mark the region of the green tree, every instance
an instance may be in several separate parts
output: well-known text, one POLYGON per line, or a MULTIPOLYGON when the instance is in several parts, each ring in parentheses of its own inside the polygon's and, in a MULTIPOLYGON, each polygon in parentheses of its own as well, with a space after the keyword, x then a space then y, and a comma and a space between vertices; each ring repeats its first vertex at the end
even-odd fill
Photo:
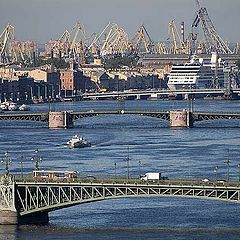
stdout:
POLYGON ((138 58, 133 56, 119 56, 121 55, 117 56, 111 57, 105 60, 105 64, 104 65, 106 69, 119 69, 123 67, 124 66, 132 67, 137 66, 138 58))
MULTIPOLYGON (((35 63, 35 67, 38 67, 46 64, 50 64, 52 63, 57 69, 64 68, 69 68, 70 66, 71 65, 67 62, 64 61, 66 60, 56 58, 50 59, 52 58, 46 59, 44 59, 40 57, 38 58, 37 58, 35 63)), ((34 67, 34 63, 32 63, 27 66, 29 67, 34 67)))

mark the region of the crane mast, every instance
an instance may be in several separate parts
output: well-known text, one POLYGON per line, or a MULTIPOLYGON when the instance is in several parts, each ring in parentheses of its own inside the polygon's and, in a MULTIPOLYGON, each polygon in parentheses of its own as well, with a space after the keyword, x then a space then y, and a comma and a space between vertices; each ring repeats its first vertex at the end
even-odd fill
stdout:
POLYGON ((207 53, 216 52, 220 54, 222 53, 225 54, 232 54, 232 52, 228 46, 222 39, 217 32, 211 19, 206 8, 205 7, 201 7, 199 0, 196 0, 197 10, 197 14, 195 19, 192 25, 193 28, 196 28, 199 24, 201 21, 201 24, 204 36, 204 42, 207 53))

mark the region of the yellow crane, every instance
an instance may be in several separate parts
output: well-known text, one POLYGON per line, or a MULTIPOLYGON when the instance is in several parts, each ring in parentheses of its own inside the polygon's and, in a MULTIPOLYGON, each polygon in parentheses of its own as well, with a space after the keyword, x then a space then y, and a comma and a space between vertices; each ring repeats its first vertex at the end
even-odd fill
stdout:
POLYGON ((139 29, 135 34, 135 36, 132 40, 133 46, 133 51, 136 53, 140 53, 138 52, 142 51, 141 46, 143 45, 145 54, 146 53, 152 53, 153 51, 154 44, 147 30, 144 25, 141 25, 139 29))
POLYGON ((12 25, 8 24, 7 25, 4 29, 0 36, 0 61, 4 58, 9 62, 14 61, 12 60, 13 56, 13 49, 12 47, 14 39, 15 39, 14 28, 12 25))
POLYGON ((173 41, 172 52, 174 54, 187 53, 188 51, 185 43, 181 37, 178 31, 174 20, 173 20, 169 22, 168 33, 168 39, 171 39, 171 36, 173 41))

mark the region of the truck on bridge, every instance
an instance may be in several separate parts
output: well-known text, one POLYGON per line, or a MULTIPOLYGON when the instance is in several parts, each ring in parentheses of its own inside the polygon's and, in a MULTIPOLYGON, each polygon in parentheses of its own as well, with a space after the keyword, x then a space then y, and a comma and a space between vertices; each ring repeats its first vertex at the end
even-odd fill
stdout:
POLYGON ((157 172, 147 172, 149 173, 145 173, 145 175, 141 177, 141 180, 146 181, 151 181, 160 180, 161 178, 161 173, 157 172))

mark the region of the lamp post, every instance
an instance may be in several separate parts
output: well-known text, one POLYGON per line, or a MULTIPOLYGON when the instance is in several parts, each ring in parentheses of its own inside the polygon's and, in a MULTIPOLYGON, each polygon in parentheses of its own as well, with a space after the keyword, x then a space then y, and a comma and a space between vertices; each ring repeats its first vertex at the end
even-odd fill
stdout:
POLYGON ((25 95, 25 99, 27 102, 28 98, 28 92, 26 90, 25 95))
POLYGON ((21 100, 20 99, 20 92, 17 92, 17 101, 21 100))
POLYGON ((44 86, 44 90, 45 94, 44 93, 45 97, 45 100, 49 99, 48 98, 48 94, 47 89, 48 91, 46 83, 44 86))
POLYGON ((218 177, 218 166, 216 166, 214 170, 216 181, 217 183, 218 177))
POLYGON ((129 146, 128 148, 128 155, 126 160, 127 162, 127 179, 131 178, 130 177, 130 171, 129 166, 130 168, 129 160, 130 162, 129 153, 129 146))
POLYGON ((10 94, 10 100, 13 101, 14 99, 13 100, 14 96, 14 93, 12 91, 10 94))
POLYGON ((22 154, 20 159, 21 173, 21 178, 23 181, 23 163, 24 157, 22 154))
POLYGON ((33 156, 31 160, 32 160, 33 164, 35 165, 35 169, 38 170, 39 170, 39 163, 42 162, 42 157, 39 155, 38 150, 37 148, 35 151, 35 156, 33 156))
POLYGON ((5 165, 5 175, 8 175, 9 173, 9 165, 11 165, 12 161, 10 157, 8 155, 8 151, 7 153, 6 151, 5 156, 1 161, 1 163, 5 165))
POLYGON ((29 99, 33 99, 33 87, 29 85, 28 86, 30 90, 30 94, 29 99))
POLYGON ((238 165, 238 180, 240 183, 240 162, 238 165))
POLYGON ((141 179, 141 160, 138 161, 139 173, 139 179, 141 179))
POLYGON ((229 170, 230 160, 229 159, 223 163, 226 163, 227 165, 227 181, 229 181, 229 170))
POLYGON ((117 164, 115 160, 114 166, 114 170, 115 180, 116 178, 116 172, 117 164))

